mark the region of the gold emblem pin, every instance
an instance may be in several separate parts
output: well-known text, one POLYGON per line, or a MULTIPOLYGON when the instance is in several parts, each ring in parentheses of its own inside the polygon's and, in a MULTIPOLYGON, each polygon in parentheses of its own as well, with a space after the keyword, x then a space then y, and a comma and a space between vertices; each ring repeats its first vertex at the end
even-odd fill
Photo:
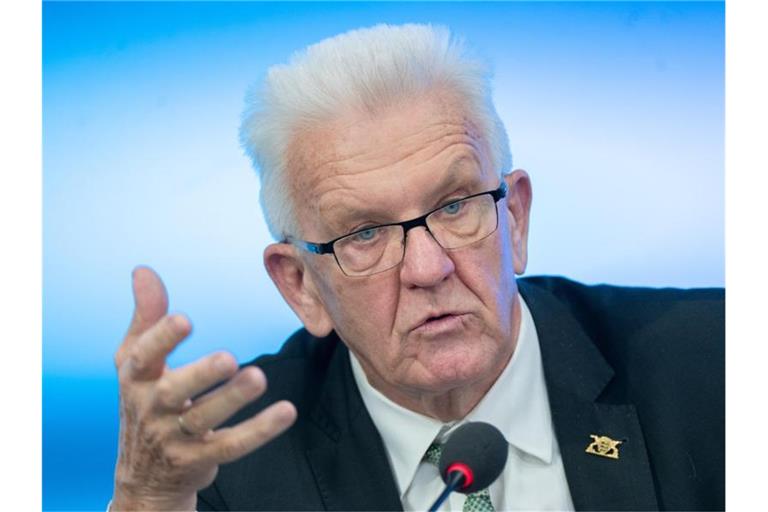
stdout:
POLYGON ((587 447, 585 451, 586 453, 614 459, 619 459, 619 451, 618 447, 623 441, 614 440, 606 436, 599 436, 594 434, 589 436, 594 440, 587 447))

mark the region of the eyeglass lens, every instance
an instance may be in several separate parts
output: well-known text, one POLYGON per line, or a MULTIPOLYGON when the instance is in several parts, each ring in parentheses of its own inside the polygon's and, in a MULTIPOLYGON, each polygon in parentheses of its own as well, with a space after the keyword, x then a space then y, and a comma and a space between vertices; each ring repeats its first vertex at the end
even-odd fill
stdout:
MULTIPOLYGON (((352 276, 370 275, 387 270, 399 264, 404 255, 404 244, 405 234, 402 225, 391 225, 370 228, 337 240, 334 245, 334 252, 339 265, 346 274, 352 276)), ((496 206, 492 195, 485 194, 448 204, 432 213, 426 218, 427 225, 435 240, 445 249, 457 249, 481 240, 495 231, 497 224, 496 206)))

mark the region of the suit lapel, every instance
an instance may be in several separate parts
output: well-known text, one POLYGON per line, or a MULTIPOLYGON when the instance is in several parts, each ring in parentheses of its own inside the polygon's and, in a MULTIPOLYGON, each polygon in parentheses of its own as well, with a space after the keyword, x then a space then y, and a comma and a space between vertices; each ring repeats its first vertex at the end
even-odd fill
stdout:
POLYGON ((347 349, 337 340, 338 345, 331 361, 326 381, 317 406, 312 414, 312 420, 318 432, 313 445, 307 450, 306 455, 326 510, 403 510, 383 443, 363 403, 352 374, 347 349))
POLYGON ((598 397, 606 390, 613 376, 613 371, 572 313, 552 294, 544 289, 521 280, 519 284, 520 291, 533 316, 540 343, 545 376, 555 430, 573 502, 577 510, 658 510, 658 504, 642 431, 633 404, 606 404, 597 402, 598 397), (600 446, 592 445, 597 454, 587 452, 587 447, 596 441, 592 436, 606 437, 614 442, 621 441, 615 451, 609 449, 612 443, 606 439, 600 446), (602 456, 614 454, 619 458, 602 456))
MULTIPOLYGON (((553 421, 573 502, 577 510, 658 510, 658 504, 642 431, 633 405, 629 403, 601 403, 596 400, 609 389, 613 371, 572 313, 549 291, 521 279, 519 288, 533 316, 540 344, 553 421), (587 453, 586 449, 594 440, 591 436, 605 436, 621 443, 618 447, 618 459, 587 453)), ((320 399, 311 417, 317 434, 306 454, 326 510, 401 510, 402 507, 383 443, 363 403, 351 372, 347 350, 339 340, 332 359, 320 399)))

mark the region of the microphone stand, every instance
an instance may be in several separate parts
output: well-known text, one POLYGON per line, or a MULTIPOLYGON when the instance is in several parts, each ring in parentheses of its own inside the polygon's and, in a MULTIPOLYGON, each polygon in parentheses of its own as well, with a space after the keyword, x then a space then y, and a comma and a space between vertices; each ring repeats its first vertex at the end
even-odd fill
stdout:
POLYGON ((463 484, 465 476, 461 471, 451 471, 446 487, 431 507, 430 506, 429 512, 436 512, 438 509, 451 493, 463 484))

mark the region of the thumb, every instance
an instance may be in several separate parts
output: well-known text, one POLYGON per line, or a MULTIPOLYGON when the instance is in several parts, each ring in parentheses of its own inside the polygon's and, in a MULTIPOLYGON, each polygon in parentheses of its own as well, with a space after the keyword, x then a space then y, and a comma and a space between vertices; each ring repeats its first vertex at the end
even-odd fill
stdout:
POLYGON ((132 284, 134 300, 134 311, 127 335, 137 337, 168 313, 168 296, 164 285, 158 274, 148 266, 137 266, 133 272, 132 284))

